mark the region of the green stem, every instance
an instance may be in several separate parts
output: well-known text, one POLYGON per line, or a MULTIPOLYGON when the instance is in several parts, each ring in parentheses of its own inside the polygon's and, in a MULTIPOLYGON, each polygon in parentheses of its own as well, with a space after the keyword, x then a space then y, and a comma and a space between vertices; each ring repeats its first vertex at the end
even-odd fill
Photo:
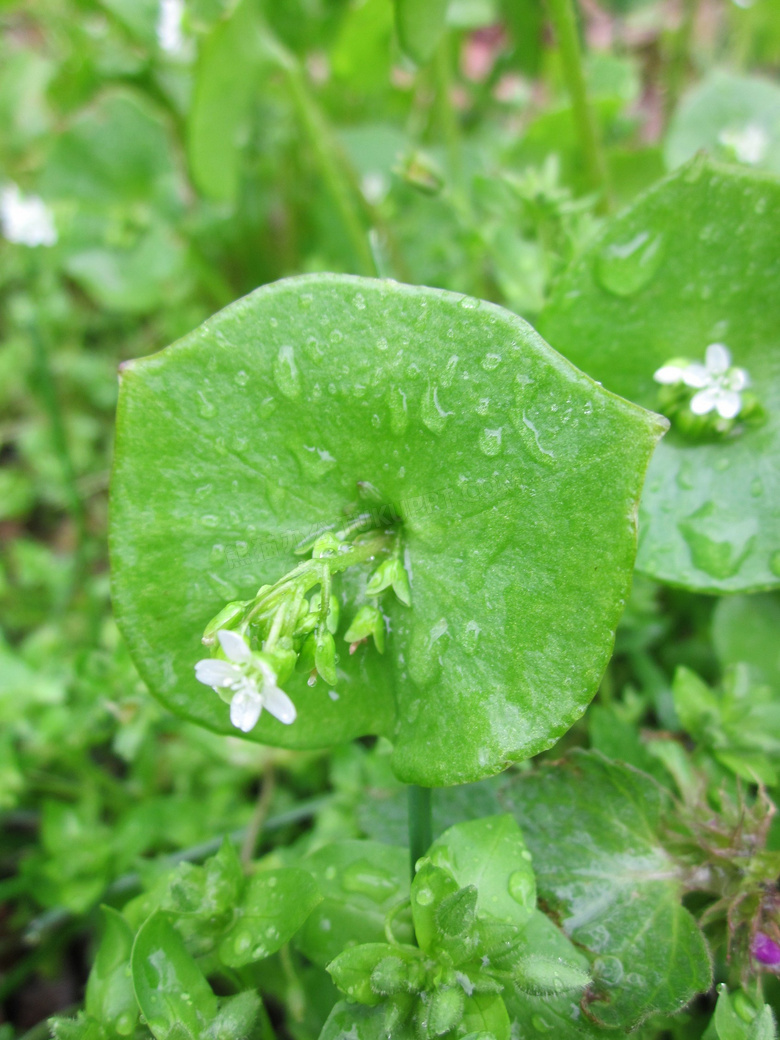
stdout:
POLYGON ((366 535, 364 540, 354 543, 348 551, 332 557, 320 557, 304 561, 282 578, 258 598, 244 620, 247 625, 272 609, 278 600, 286 594, 291 584, 297 583, 304 594, 322 581, 322 569, 325 564, 330 575, 341 572, 352 566, 367 562, 377 556, 390 552, 397 537, 394 533, 374 532, 366 535))
POLYGON ((325 117, 311 93, 300 65, 294 57, 276 41, 269 41, 269 46, 285 75, 292 100, 303 128, 311 144, 322 178, 339 214, 346 234, 355 253, 360 274, 376 277, 378 273, 365 226, 362 221, 352 185, 345 171, 345 161, 325 117))
POLYGON ((430 788, 410 784, 408 788, 408 824, 411 873, 414 878, 416 863, 427 851, 432 843, 433 837, 432 812, 432 792, 430 788))
POLYGON ((436 53, 434 63, 434 70, 436 90, 436 105, 445 142, 451 179, 455 195, 460 205, 468 209, 468 197, 464 184, 464 166, 460 127, 458 117, 452 102, 451 92, 452 87, 451 59, 448 39, 445 35, 436 53))
POLYGON ((681 22, 673 37, 669 62, 667 69, 664 105, 664 111, 667 119, 674 110, 684 86, 690 59, 690 51, 693 34, 696 13, 698 6, 698 0, 683 0, 683 8, 681 22))
POLYGON ((576 18, 573 0, 549 0, 549 7, 561 54, 564 78, 571 102, 575 121, 592 187, 601 193, 604 206, 608 208, 610 203, 610 190, 607 166, 594 113, 588 99, 576 18))

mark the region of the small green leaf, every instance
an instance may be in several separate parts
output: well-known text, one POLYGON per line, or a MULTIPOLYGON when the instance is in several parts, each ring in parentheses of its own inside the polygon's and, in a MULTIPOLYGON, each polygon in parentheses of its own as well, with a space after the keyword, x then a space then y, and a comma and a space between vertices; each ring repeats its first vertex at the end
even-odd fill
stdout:
POLYGON ((139 1014, 129 970, 134 933, 125 919, 113 908, 104 905, 101 909, 104 923, 104 929, 86 987, 85 1008, 87 1015, 100 1022, 109 1034, 126 1036, 132 1033, 139 1014))
POLYGON ((317 885, 308 871, 297 868, 282 868, 259 873, 250 878, 240 901, 234 908, 234 923, 220 943, 219 954, 223 963, 230 967, 237 968, 264 958, 281 948, 298 930, 312 911, 323 900, 317 885))
POLYGON ((436 923, 443 934, 447 937, 459 937, 469 932, 475 923, 478 893, 475 886, 471 885, 457 891, 443 900, 436 909, 436 923))
POLYGON ((157 1040, 201 1040, 217 1013, 217 999, 193 957, 186 951, 183 940, 163 912, 155 912, 138 931, 132 950, 131 967, 136 999, 149 1028, 157 1040))
POLYGON ((769 1005, 763 1004, 758 1008, 743 991, 730 994, 726 986, 722 984, 719 988, 719 994, 714 1015, 714 1024, 718 1040, 776 1040, 777 1034, 773 1013, 769 1005))
POLYGON ((465 999, 461 1028, 467 1033, 486 1033, 498 1040, 509 1040, 511 1029, 510 1019, 502 996, 495 994, 475 994, 465 999))
MULTIPOLYGON (((409 897, 408 850, 369 841, 346 841, 324 846, 302 861, 302 865, 314 878, 323 897, 303 925, 295 940, 296 944, 311 961, 324 968, 350 945, 385 942, 385 919, 388 913, 409 897)), ((393 933, 400 942, 410 943, 414 939, 408 916, 398 914, 393 923, 393 933)))
POLYGON ((590 982, 589 973, 569 964, 562 964, 558 960, 535 954, 529 954, 516 962, 513 972, 513 977, 518 986, 529 994, 550 995, 583 990, 590 982))
POLYGON ((394 0, 396 29, 400 46, 412 60, 421 65, 426 64, 432 57, 445 30, 448 0, 394 0))
POLYGON ((252 97, 256 89, 262 54, 262 45, 256 7, 250 0, 240 0, 228 18, 219 21, 200 45, 192 103, 189 110, 187 128, 187 152, 193 179, 198 187, 207 197, 220 201, 233 202, 237 194, 240 180, 242 138, 247 132, 252 97))
POLYGON ((215 1018, 204 1037, 204 1040, 253 1040, 258 1035, 256 1031, 262 1008, 262 1002, 258 994, 252 990, 248 990, 222 999, 215 1018))
MULTIPOLYGON (((344 1040, 349 1037, 353 1040, 386 1040, 385 1021, 384 1010, 354 1003, 340 1002, 334 1006, 319 1036, 319 1040, 344 1040)), ((408 1040, 403 1035, 398 1040, 408 1040)))
POLYGON ((681 904, 683 889, 675 865, 658 838, 666 795, 651 778, 625 765, 610 762, 597 753, 577 752, 562 766, 544 768, 515 782, 512 792, 505 795, 520 823, 532 852, 540 895, 563 922, 566 934, 591 957, 594 997, 588 1004, 590 1018, 612 1028, 631 1028, 654 1012, 669 1014, 680 1009, 696 994, 710 988, 711 964, 707 945, 692 916, 681 904))
POLYGON ((459 886, 474 886, 478 893, 477 912, 520 927, 525 925, 535 909, 536 889, 530 853, 516 822, 509 814, 468 821, 451 827, 436 840, 429 851, 429 858, 437 865, 449 869, 459 886))
MULTIPOLYGON (((396 948, 386 943, 374 943, 356 946, 346 949, 327 966, 327 970, 340 990, 349 998, 365 1005, 378 1005, 382 1000, 384 993, 372 985, 372 976, 379 965, 390 960, 396 960, 402 971, 404 966, 403 962, 396 952, 396 948)), ((386 963, 383 975, 396 974, 393 966, 386 963)))
POLYGON ((458 894, 459 890, 458 884, 449 872, 426 860, 417 872, 411 885, 411 903, 415 932, 419 946, 426 952, 433 952, 444 945, 448 945, 447 938, 438 922, 438 910, 446 900, 458 894))

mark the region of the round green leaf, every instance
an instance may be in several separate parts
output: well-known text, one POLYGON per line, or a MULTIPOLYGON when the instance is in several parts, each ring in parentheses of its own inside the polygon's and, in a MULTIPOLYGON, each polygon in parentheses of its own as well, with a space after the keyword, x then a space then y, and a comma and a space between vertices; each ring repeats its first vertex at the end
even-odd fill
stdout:
MULTIPOLYGON (((337 683, 310 687, 298 672, 285 685, 297 708, 297 720, 287 727, 264 712, 251 737, 284 747, 317 747, 369 733, 386 734, 395 744, 393 767, 403 780, 436 786, 478 779, 550 746, 580 716, 591 699, 608 660, 634 560, 636 503, 648 458, 663 427, 661 419, 607 393, 549 348, 525 322, 500 308, 448 292, 351 277, 322 275, 291 279, 257 290, 158 355, 127 364, 122 371, 112 498, 113 586, 117 616, 148 685, 173 711, 230 734, 227 706, 194 676, 204 626, 228 601, 253 595, 260 584, 275 581, 294 565, 293 546, 323 526, 373 509, 377 527, 400 515, 412 606, 387 596, 391 630, 384 658, 370 645, 349 656, 340 634, 337 683), (359 488, 372 488, 372 500, 359 500, 359 488)), ((342 580, 347 600, 360 599, 368 574, 349 570, 342 580)))
POLYGON ((780 173, 780 87, 768 80, 716 71, 694 87, 684 98, 672 119, 664 150, 667 167, 673 168, 683 164, 704 148, 717 158, 738 161, 747 165, 780 173))
POLYGON ((780 183, 768 177, 699 159, 672 175, 607 224, 601 236, 563 277, 540 323, 551 343, 610 389, 648 407, 655 407, 658 389, 652 374, 670 359, 682 356, 701 361, 709 343, 726 343, 736 365, 746 368, 767 416, 766 422, 718 441, 695 442, 672 428, 652 460, 641 505, 638 568, 662 581, 705 592, 752 591, 780 584, 780 376, 776 360, 780 334, 780 255, 776 246, 780 229, 780 183))

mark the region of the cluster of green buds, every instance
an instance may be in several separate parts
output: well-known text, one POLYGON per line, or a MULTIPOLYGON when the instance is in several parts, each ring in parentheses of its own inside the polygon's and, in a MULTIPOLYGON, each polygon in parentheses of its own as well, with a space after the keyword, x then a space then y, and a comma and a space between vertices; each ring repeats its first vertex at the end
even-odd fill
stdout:
POLYGON ((364 514, 342 530, 328 529, 298 546, 296 555, 311 555, 272 585, 263 585, 251 600, 229 602, 207 625, 201 641, 210 648, 212 656, 195 664, 196 679, 213 688, 231 707, 231 722, 245 732, 254 727, 264 707, 287 725, 297 717, 293 703, 281 688, 296 670, 309 672, 309 685, 315 685, 319 676, 331 687, 336 685, 338 656, 336 641, 340 620, 340 604, 333 590, 336 576, 354 566, 375 565, 365 587, 364 597, 344 635, 351 654, 371 638, 378 652, 384 652, 386 625, 379 598, 390 588, 404 605, 410 606, 410 583, 401 556, 401 542, 399 529, 365 529, 370 522, 370 514, 364 514))
MULTIPOLYGON (((510 984, 536 996, 581 995, 591 980, 574 953, 571 959, 535 953, 533 940, 522 924, 484 912, 480 904, 480 892, 474 884, 460 886, 450 870, 437 864, 435 856, 419 861, 411 892, 411 907, 417 946, 398 942, 393 932, 393 921, 408 903, 402 904, 389 913, 385 929, 388 942, 363 944, 345 950, 326 968, 349 1002, 374 1010, 367 1012, 378 1021, 372 1035, 387 1037, 406 1036, 420 1040, 463 1035, 509 1035, 509 1017, 501 995, 510 984)), ((533 874, 528 866, 523 895, 531 907, 533 900, 533 874)))

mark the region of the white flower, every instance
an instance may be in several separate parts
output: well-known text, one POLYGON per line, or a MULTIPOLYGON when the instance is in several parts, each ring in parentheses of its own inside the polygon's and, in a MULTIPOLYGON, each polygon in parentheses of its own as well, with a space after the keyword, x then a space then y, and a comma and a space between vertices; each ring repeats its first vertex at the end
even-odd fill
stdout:
POLYGON ((24 196, 16 184, 9 184, 0 191, 0 220, 3 235, 8 241, 32 247, 43 245, 52 247, 57 241, 57 234, 52 213, 43 200, 37 196, 24 196))
POLYGON ((186 54, 187 44, 182 28, 185 11, 185 0, 161 0, 159 10, 157 26, 157 38, 160 48, 171 55, 182 56, 186 54))
POLYGON ((741 392, 751 384, 746 370, 731 365, 731 355, 726 345, 715 343, 706 348, 705 363, 668 364, 658 369, 654 375, 655 382, 667 385, 682 383, 698 391, 690 401, 690 409, 696 415, 704 415, 714 410, 724 419, 734 419, 739 413, 742 406, 741 392))
POLYGON ((735 156, 738 161, 750 165, 758 165, 765 157, 770 144, 769 135, 763 127, 753 122, 741 129, 725 129, 719 135, 719 143, 733 150, 735 156))
POLYGON ((217 634, 221 647, 228 660, 209 658, 197 662, 195 666, 196 679, 218 692, 222 689, 231 691, 230 716, 232 724, 244 732, 249 732, 256 724, 264 707, 282 723, 291 724, 296 718, 296 709, 288 695, 276 685, 276 674, 267 662, 252 652, 243 638, 235 632, 222 629, 217 634))

